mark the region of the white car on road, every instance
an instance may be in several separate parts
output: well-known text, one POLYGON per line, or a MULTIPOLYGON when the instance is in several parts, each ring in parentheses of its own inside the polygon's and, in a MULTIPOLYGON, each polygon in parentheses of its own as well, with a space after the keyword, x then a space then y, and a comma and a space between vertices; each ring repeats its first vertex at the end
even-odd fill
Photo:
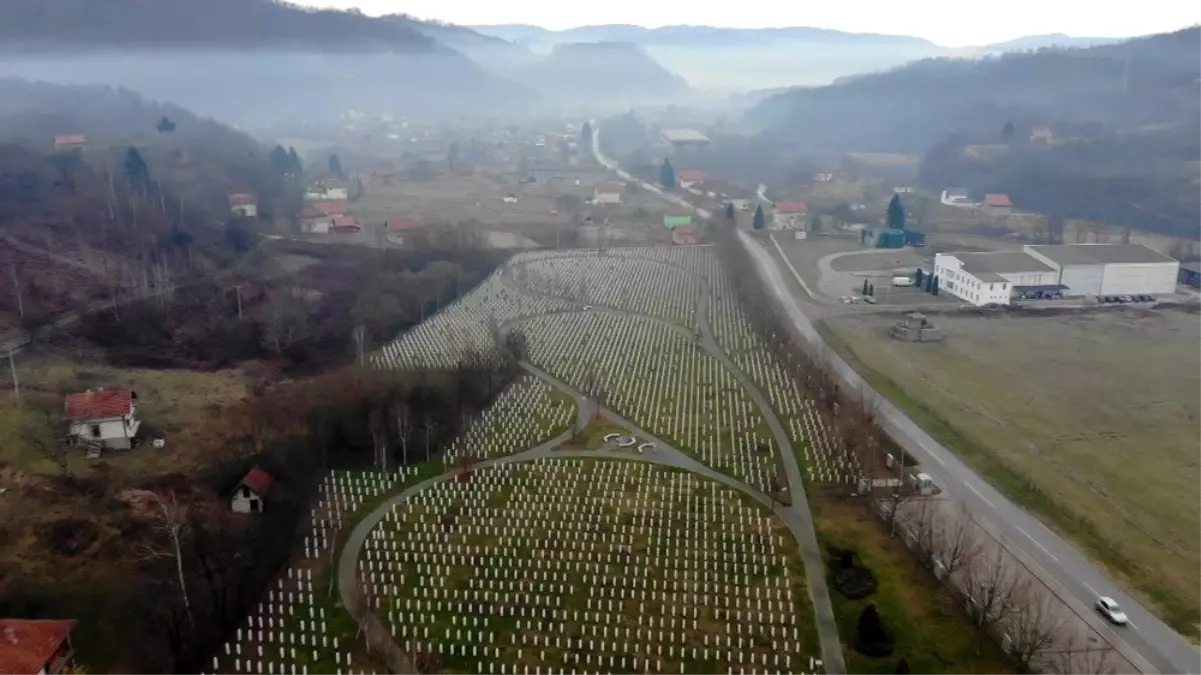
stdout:
POLYGON ((1127 617, 1114 600, 1104 596, 1097 599, 1096 604, 1097 610, 1105 616, 1110 621, 1116 625, 1126 625, 1128 621, 1127 617))

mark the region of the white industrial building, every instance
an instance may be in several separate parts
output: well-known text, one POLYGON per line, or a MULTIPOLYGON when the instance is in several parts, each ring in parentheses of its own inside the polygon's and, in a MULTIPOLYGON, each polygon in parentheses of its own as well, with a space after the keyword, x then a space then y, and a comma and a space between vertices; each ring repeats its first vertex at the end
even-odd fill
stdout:
POLYGON ((934 264, 939 291, 948 293, 978 307, 991 304, 1008 305, 1014 293, 1033 289, 1044 290, 1057 290, 1058 274, 1051 266, 1023 251, 1003 251, 996 252, 936 254, 934 264))
POLYGON ((1051 267, 1057 272, 1057 284, 1065 287, 1064 294, 1073 296, 1148 295, 1170 294, 1175 292, 1179 270, 1179 261, 1142 244, 1065 244, 1061 245, 1026 245, 1023 250, 1051 267))
POLYGON ((1142 244, 1070 244, 1066 245, 1026 245, 1023 251, 935 254, 934 266, 940 292, 947 292, 973 305, 1008 304, 1013 295, 1044 292, 1073 296, 1152 295, 1174 293, 1179 271, 1179 262, 1142 244))

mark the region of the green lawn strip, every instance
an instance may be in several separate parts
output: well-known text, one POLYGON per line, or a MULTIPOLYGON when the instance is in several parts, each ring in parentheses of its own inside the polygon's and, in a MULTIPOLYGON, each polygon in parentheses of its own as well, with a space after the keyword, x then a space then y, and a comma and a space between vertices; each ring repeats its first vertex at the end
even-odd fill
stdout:
POLYGON ((996 488, 1017 504, 1038 514, 1042 520, 1059 534, 1082 545, 1089 556, 1104 565, 1109 573, 1121 579, 1126 586, 1134 588, 1156 605, 1159 616, 1175 630, 1195 641, 1201 636, 1201 611, 1187 600, 1158 585, 1153 577, 1144 576, 1132 577, 1125 570, 1135 569, 1134 564, 1098 532, 1093 524, 1083 516, 1074 514, 1026 478, 1012 469, 986 446, 971 440, 967 435, 905 392, 895 381, 864 364, 841 338, 824 323, 818 322, 816 326, 829 345, 853 367, 879 392, 907 414, 924 430, 967 462, 996 488))
POLYGON ((981 637, 972 629, 955 597, 923 567, 898 539, 889 537, 882 524, 860 502, 836 501, 840 497, 817 497, 811 500, 818 539, 825 551, 830 545, 856 549, 861 561, 875 573, 878 583, 877 592, 863 600, 849 600, 831 586, 830 593, 849 673, 893 673, 900 658, 905 657, 914 673, 1013 673, 1014 666, 991 640, 981 637), (888 658, 873 658, 861 654, 853 649, 860 614, 869 603, 875 603, 885 623, 894 635, 897 648, 888 658))

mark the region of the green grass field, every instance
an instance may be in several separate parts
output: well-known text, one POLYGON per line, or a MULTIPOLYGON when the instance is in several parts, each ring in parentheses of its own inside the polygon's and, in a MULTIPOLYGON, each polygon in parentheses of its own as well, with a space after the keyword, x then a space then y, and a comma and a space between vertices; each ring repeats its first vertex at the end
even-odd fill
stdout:
POLYGON ((966 316, 937 318, 949 336, 944 343, 911 344, 889 339, 887 329, 896 317, 875 316, 836 319, 825 328, 836 348, 855 362, 876 387, 1023 506, 1035 510, 1047 524, 1073 539, 1141 596, 1179 632, 1197 637, 1201 596, 1201 478, 1197 461, 1199 408, 1197 378, 1201 360, 1197 347, 1201 332, 1196 315, 1178 310, 1127 310, 999 317, 966 316))

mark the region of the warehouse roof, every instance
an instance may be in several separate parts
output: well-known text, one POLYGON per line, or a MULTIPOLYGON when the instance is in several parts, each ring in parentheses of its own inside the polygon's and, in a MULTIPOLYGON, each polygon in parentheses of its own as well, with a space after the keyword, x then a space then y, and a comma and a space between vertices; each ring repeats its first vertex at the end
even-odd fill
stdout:
POLYGON ((709 142, 709 139, 703 134, 697 131, 690 129, 662 129, 662 137, 669 142, 709 142))
POLYGON ((1173 258, 1141 244, 1063 244, 1059 245, 1028 245, 1028 249, 1038 253, 1061 265, 1131 264, 1164 263, 1176 262, 1173 258))
POLYGON ((1027 253, 1020 251, 1002 251, 998 252, 960 253, 951 254, 960 261, 963 270, 983 281, 995 282, 1005 280, 999 275, 1008 274, 1043 272, 1050 272, 1054 271, 1051 267, 1027 253), (995 277, 986 279, 984 275, 989 275, 995 277))

